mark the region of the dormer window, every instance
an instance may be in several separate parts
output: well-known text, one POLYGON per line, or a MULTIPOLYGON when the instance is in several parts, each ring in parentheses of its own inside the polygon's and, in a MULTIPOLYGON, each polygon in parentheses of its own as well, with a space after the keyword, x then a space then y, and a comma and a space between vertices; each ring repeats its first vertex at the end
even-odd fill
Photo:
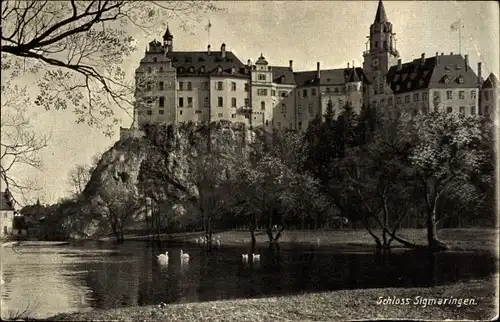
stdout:
POLYGON ((464 79, 462 75, 460 75, 457 80, 459 84, 463 84, 464 83, 464 79))
POLYGON ((443 80, 445 84, 449 84, 450 80, 448 76, 445 76, 443 80))
POLYGON ((201 73, 205 73, 205 66, 201 66, 200 71, 201 73))
POLYGON ((281 83, 283 84, 285 81, 285 77, 283 74, 280 79, 281 83))
POLYGON ((194 67, 192 66, 190 67, 189 68, 189 73, 193 73, 194 71, 194 67))
POLYGON ((222 73, 222 69, 223 70, 221 66, 217 66, 219 67, 217 69, 218 73, 222 73))
POLYGON ((424 84, 424 81, 423 80, 419 80, 419 85, 421 88, 424 84))
POLYGON ((178 69, 178 73, 183 73, 184 71, 184 67, 179 67, 178 69))
POLYGON ((399 91, 400 89, 400 85, 396 85, 395 89, 397 90, 395 91, 399 91))

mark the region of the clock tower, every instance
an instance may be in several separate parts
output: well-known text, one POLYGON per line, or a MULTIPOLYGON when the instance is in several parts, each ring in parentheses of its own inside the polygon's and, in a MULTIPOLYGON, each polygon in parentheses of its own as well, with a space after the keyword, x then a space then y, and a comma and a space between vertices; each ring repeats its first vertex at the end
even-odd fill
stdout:
POLYGON ((380 95, 387 96, 391 90, 386 83, 386 76, 390 67, 397 64, 399 54, 396 49, 395 35, 392 31, 392 24, 388 21, 382 0, 380 0, 378 6, 374 22, 370 27, 370 34, 368 37, 367 47, 364 55, 363 69, 367 79, 370 83, 368 94, 370 102, 380 99, 380 95))

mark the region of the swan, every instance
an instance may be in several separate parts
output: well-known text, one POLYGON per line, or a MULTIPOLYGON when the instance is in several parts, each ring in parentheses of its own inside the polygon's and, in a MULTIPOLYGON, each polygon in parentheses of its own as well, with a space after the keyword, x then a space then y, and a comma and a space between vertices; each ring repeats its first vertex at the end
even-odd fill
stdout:
POLYGON ((260 254, 252 254, 252 257, 254 261, 259 260, 260 260, 260 254))
POLYGON ((180 256, 182 260, 189 261, 189 254, 185 253, 184 254, 182 248, 180 251, 180 256))
POLYGON ((169 258, 168 255, 168 251, 166 251, 165 254, 161 254, 157 256, 158 260, 163 263, 168 263, 169 258))
POLYGON ((244 261, 248 260, 248 254, 242 254, 242 258, 244 261))

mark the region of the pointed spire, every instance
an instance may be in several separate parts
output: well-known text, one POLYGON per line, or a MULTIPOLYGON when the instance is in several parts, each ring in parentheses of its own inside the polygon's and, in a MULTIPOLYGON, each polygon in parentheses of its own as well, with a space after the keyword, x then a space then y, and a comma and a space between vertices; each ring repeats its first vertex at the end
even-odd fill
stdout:
POLYGON ((388 22, 388 21, 385 10, 382 0, 379 0, 378 7, 376 14, 374 23, 379 23, 388 22))
POLYGON ((167 29, 163 37, 164 40, 172 40, 173 38, 173 36, 170 31, 169 28, 168 23, 167 25, 167 29))

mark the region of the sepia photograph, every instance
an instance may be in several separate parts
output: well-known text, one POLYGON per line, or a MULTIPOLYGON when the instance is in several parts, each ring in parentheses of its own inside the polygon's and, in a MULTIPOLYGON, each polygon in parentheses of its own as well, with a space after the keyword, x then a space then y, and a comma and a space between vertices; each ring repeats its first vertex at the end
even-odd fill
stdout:
POLYGON ((499 194, 500 4, 495 1, 271 1, 210 1, 3 0, 1 6, 0 229, 1 321, 120 321, 211 322, 348 321, 398 320, 405 321, 493 321, 499 319, 499 194))

